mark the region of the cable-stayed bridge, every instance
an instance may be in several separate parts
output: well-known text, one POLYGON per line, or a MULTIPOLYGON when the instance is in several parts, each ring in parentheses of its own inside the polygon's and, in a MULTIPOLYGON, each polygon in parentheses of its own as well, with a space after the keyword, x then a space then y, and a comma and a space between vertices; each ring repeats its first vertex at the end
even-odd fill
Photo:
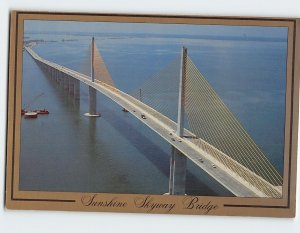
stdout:
POLYGON ((176 194, 181 195, 185 194, 186 168, 186 160, 189 159, 235 195, 242 197, 265 197, 282 198, 282 177, 274 167, 231 112, 198 69, 187 54, 187 49, 183 48, 180 58, 172 62, 156 75, 148 80, 137 89, 128 94, 117 88, 93 39, 90 48, 90 56, 84 67, 88 69, 78 72, 44 59, 34 52, 30 46, 25 46, 26 50, 42 69, 49 74, 52 79, 58 83, 76 99, 80 100, 80 82, 84 83, 89 86, 89 112, 86 116, 95 117, 100 115, 96 108, 96 96, 98 91, 103 94, 119 105, 157 133, 172 146, 170 163, 169 194, 176 194))

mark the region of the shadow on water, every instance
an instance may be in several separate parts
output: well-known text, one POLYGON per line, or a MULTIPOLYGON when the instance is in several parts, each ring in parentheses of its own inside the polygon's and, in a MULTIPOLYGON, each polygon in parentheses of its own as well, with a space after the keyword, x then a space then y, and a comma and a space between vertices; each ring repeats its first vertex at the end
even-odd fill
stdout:
MULTIPOLYGON (((117 116, 115 112, 110 109, 106 107, 102 106, 102 115, 109 124, 114 128, 121 134, 130 141, 133 146, 151 162, 166 176, 169 177, 169 163, 170 155, 168 154, 137 130, 129 123, 121 119, 117 116), (155 153, 152 152, 155 151, 155 153)), ((190 195, 220 195, 204 183, 197 177, 188 170, 187 171, 187 176, 186 193, 190 195)), ((225 194, 221 196, 231 196, 233 195, 229 192, 222 190, 225 194)), ((171 146, 170 148, 170 152, 171 154, 171 146)))

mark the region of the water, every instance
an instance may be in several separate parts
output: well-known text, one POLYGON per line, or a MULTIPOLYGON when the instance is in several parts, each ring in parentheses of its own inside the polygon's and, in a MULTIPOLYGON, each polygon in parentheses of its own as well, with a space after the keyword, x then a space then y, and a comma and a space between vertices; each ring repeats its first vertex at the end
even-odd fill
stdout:
MULTIPOLYGON (((46 108, 50 111, 50 115, 40 116, 34 120, 22 119, 21 132, 20 190, 43 191, 100 192, 123 193, 160 194, 168 192, 169 158, 171 149, 169 144, 128 113, 122 112, 120 107, 102 95, 98 93, 97 106, 103 117, 95 119, 85 117, 84 113, 88 112, 88 88, 81 84, 81 94, 80 105, 75 104, 73 99, 54 83, 50 81, 28 54, 24 51, 22 102, 23 107, 29 104, 31 109, 46 108), (34 97, 44 92, 40 98, 33 102, 34 97)), ((281 174, 283 167, 283 150, 285 101, 286 43, 278 41, 222 39, 214 40, 189 38, 151 37, 120 35, 114 37, 102 35, 96 38, 97 45, 116 84, 121 90, 128 92, 135 89, 174 59, 179 56, 181 47, 186 46, 193 61, 254 140, 269 158, 281 174)), ((89 36, 72 36, 76 41, 61 42, 61 35, 36 35, 31 38, 41 38, 56 41, 37 45, 34 49, 40 56, 76 70, 86 57, 90 40, 89 36)), ((187 194, 198 195, 214 195, 231 196, 229 192, 189 161, 187 177, 187 194)))

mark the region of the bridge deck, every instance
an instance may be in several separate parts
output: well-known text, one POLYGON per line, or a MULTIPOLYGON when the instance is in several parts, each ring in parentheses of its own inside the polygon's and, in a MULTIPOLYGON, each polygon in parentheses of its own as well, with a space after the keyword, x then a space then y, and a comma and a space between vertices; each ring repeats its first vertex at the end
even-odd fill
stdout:
POLYGON ((200 138, 196 138, 192 132, 185 130, 183 138, 176 136, 175 132, 177 128, 177 124, 162 114, 131 96, 109 85, 97 80, 93 83, 89 77, 71 69, 46 60, 37 55, 30 47, 25 47, 26 51, 31 55, 33 59, 39 63, 60 71, 94 88, 130 112, 134 116, 141 121, 158 134, 165 140, 180 151, 193 162, 216 180, 235 195, 243 197, 273 197, 280 198, 282 195, 281 187, 276 187, 271 184, 259 176, 200 138), (145 115, 146 119, 142 118, 141 115, 145 115))

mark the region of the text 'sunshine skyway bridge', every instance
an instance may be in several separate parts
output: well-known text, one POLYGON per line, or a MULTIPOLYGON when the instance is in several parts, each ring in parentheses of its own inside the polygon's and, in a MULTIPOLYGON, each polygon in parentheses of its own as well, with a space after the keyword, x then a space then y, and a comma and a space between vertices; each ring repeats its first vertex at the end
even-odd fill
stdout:
POLYGON ((227 107, 194 64, 187 54, 187 49, 183 48, 180 58, 170 64, 157 75, 147 81, 139 88, 130 94, 125 93, 116 87, 102 58, 93 38, 91 46, 90 59, 90 74, 84 74, 44 59, 34 52, 30 45, 25 46, 26 50, 42 69, 48 73, 52 79, 57 82, 76 99, 80 99, 80 82, 89 86, 89 116, 97 116, 96 103, 96 93, 100 92, 129 112, 168 142, 172 147, 170 163, 169 194, 176 194, 181 195, 185 194, 186 170, 186 162, 188 158, 236 196, 245 197, 265 197, 282 198, 282 177, 227 107), (175 102, 177 119, 173 120, 169 115, 170 101, 175 102), (170 99, 164 104, 163 98, 170 99), (189 128, 185 127, 188 123, 189 128))

